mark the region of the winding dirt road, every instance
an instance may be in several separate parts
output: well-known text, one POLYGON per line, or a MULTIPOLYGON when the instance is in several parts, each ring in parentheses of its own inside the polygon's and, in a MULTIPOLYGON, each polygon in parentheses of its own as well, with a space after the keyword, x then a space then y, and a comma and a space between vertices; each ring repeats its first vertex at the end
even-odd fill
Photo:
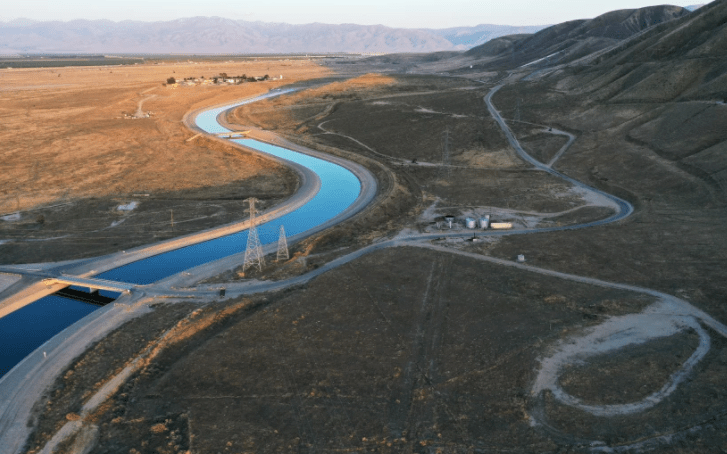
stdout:
MULTIPOLYGON (((535 401, 547 391, 563 403, 602 416, 624 415, 645 410, 669 396, 710 348, 709 336, 701 325, 706 326, 727 338, 727 327, 686 301, 654 290, 563 273, 431 244, 429 240, 444 236, 440 234, 414 234, 409 236, 379 242, 334 260, 309 273, 279 282, 253 282, 225 284, 228 299, 256 293, 275 291, 307 282, 329 271, 380 249, 394 247, 418 247, 449 254, 454 254, 555 278, 615 289, 626 290, 653 296, 658 300, 641 313, 612 318, 601 324, 563 341, 550 356, 542 360, 531 394, 535 401), (560 389, 557 378, 564 367, 588 356, 601 354, 641 343, 653 338, 670 336, 685 329, 695 329, 700 335, 700 345, 693 354, 659 391, 638 402, 617 406, 601 406, 587 405, 560 389), (623 329, 630 330, 627 336, 623 336, 623 329)), ((125 321, 147 312, 147 303, 160 296, 183 299, 210 300, 217 298, 220 285, 201 285, 184 288, 239 263, 241 257, 232 256, 187 271, 148 286, 139 286, 135 292, 90 315, 45 344, 41 350, 50 353, 46 358, 39 349, 28 357, 0 382, 0 454, 17 453, 29 430, 25 423, 33 404, 58 374, 94 341, 125 321)), ((538 169, 563 179, 585 190, 607 198, 617 213, 605 219, 575 226, 502 232, 481 232, 480 235, 507 235, 556 231, 593 227, 622 220, 633 212, 633 206, 626 201, 584 184, 552 169, 552 165, 572 143, 575 137, 547 164, 535 160, 524 151, 493 104, 492 97, 503 85, 498 85, 484 98, 489 110, 520 157, 538 169)), ((83 411, 91 412, 105 401, 133 370, 133 362, 128 368, 110 379, 87 403, 83 411)), ((78 421, 72 421, 62 428, 43 451, 48 452, 68 436, 80 430, 94 430, 78 421)), ((548 424, 543 409, 537 406, 530 413, 531 425, 548 424)), ((73 269, 96 269, 87 262, 73 269)), ((471 231, 446 236, 471 236, 471 231)))

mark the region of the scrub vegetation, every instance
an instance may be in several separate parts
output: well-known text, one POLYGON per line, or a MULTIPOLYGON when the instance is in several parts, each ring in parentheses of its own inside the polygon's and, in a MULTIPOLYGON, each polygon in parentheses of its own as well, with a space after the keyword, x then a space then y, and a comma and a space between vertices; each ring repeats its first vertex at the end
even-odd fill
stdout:
MULTIPOLYGON (((427 234, 426 240, 393 244, 347 262, 311 280, 278 291, 242 297, 156 299, 155 310, 128 323, 87 350, 52 386, 34 411, 27 453, 38 453, 57 430, 78 419, 83 428, 61 445, 67 451, 152 453, 335 452, 425 453, 516 452, 630 452, 701 453, 727 450, 727 426, 724 384, 727 374, 726 240, 727 200, 723 175, 727 164, 724 92, 727 1, 718 0, 691 14, 677 7, 654 7, 556 26, 532 36, 513 36, 455 56, 386 56, 328 65, 340 79, 233 110, 223 120, 231 127, 264 135, 266 129, 289 141, 361 163, 377 177, 379 193, 371 206, 349 220, 291 246, 291 259, 242 275, 240 267, 228 267, 199 292, 245 282, 282 280, 313 271, 339 257, 392 239, 427 234), (568 176, 630 202, 635 212, 618 222, 588 228, 479 238, 477 242, 450 235, 443 216, 492 216, 492 220, 512 222, 515 231, 580 224, 612 216, 615 209, 605 198, 528 164, 516 154, 485 102, 486 95, 502 84, 491 100, 528 153, 568 176), (77 413, 82 402, 132 363, 135 372, 90 415, 77 413), (548 56, 564 42, 569 45, 561 57, 548 56), (127 340, 130 346, 103 360, 127 340), (559 155, 571 136, 575 141, 559 155)), ((331 75, 322 67, 307 74, 331 75)))

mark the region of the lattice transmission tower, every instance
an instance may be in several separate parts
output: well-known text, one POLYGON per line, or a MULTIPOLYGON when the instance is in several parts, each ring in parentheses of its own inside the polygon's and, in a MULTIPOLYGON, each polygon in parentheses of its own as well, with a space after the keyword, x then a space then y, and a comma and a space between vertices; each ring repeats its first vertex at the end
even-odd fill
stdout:
POLYGON ((250 224, 243 266, 243 273, 249 268, 256 265, 261 272, 265 264, 264 257, 256 226, 256 215, 255 202, 258 200, 254 198, 249 198, 245 200, 249 203, 250 220, 250 224))
POLYGON ((286 235, 283 224, 280 227, 279 235, 276 261, 278 262, 289 259, 289 253, 286 235))

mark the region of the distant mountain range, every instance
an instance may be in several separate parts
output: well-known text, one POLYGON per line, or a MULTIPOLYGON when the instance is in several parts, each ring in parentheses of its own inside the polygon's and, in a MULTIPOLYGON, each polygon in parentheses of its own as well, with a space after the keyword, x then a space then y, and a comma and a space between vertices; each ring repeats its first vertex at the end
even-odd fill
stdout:
POLYGON ((516 27, 493 25, 483 25, 435 30, 392 28, 379 25, 362 25, 348 24, 334 25, 317 23, 301 25, 240 21, 216 17, 195 17, 191 18, 158 22, 86 20, 40 22, 27 19, 18 19, 8 22, 0 22, 0 54, 29 53, 285 53, 349 52, 358 53, 429 52, 451 50, 465 50, 498 37, 515 33, 534 33, 546 26, 516 27))
MULTIPOLYGON (((242 21, 216 17, 195 17, 168 21, 149 22, 135 21, 83 20, 42 22, 24 18, 0 23, 0 55, 32 53, 127 53, 146 54, 165 53, 198 54, 259 53, 331 53, 340 52, 363 53, 425 53, 443 51, 465 51, 504 36, 534 34, 549 26, 509 26, 485 24, 469 27, 459 27, 443 29, 415 29, 393 28, 380 25, 332 24, 317 23, 301 25, 242 21)), ((685 8, 691 12, 705 4, 695 4, 685 8)))

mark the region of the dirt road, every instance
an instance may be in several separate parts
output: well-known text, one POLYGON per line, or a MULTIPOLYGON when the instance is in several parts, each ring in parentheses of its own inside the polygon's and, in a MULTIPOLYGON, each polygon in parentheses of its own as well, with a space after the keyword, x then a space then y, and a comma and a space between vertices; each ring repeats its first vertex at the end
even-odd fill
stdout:
MULTIPOLYGON (((712 317, 683 300, 660 292, 632 285, 622 284, 535 267, 496 258, 434 245, 424 242, 444 235, 415 235, 376 243, 332 261, 308 273, 278 282, 250 282, 242 284, 224 284, 229 297, 279 290, 303 283, 372 252, 385 248, 409 246, 458 255, 545 276, 607 288, 632 291, 656 297, 658 301, 640 313, 611 319, 582 333, 567 339, 543 360, 531 393, 535 398, 546 391, 551 391, 560 402, 596 414, 618 415, 641 411, 654 405, 672 393, 709 349, 709 338, 699 324, 704 324, 727 338, 727 328, 712 317), (561 389, 558 384, 559 372, 579 358, 641 343, 652 338, 672 335, 686 329, 695 329, 700 335, 700 345, 676 373, 671 376, 659 391, 638 402, 619 406, 604 406, 584 405, 561 389), (628 336, 622 336, 624 329, 632 329, 628 336)), ((615 215, 603 220, 576 226, 513 232, 487 232, 492 235, 508 235, 590 227, 618 221, 630 215, 634 209, 628 202, 590 187, 552 169, 549 165, 536 161, 524 151, 492 103, 491 98, 501 86, 493 88, 485 99, 491 113, 502 128, 511 144, 523 159, 539 169, 564 179, 613 203, 617 211, 615 215)), ((192 285, 201 278, 224 269, 230 263, 219 260, 142 289, 146 296, 157 296, 211 300, 217 297, 220 285, 200 285, 194 288, 180 289, 181 285, 192 285)), ((87 414, 97 408, 133 368, 133 364, 106 382, 84 410, 87 414)), ((68 423, 44 449, 48 452, 67 436, 81 430, 94 430, 90 425, 73 421, 68 423)), ((534 425, 546 423, 542 409, 536 406, 530 414, 530 422, 534 425)), ((131 297, 124 297, 117 301, 118 306, 142 304, 131 297)), ((15 435, 21 435, 23 429, 16 425, 7 429, 6 434, 15 429, 15 435)), ((31 401, 28 395, 14 408, 19 408, 31 401)), ((471 232, 452 234, 452 236, 469 236, 471 232)))

